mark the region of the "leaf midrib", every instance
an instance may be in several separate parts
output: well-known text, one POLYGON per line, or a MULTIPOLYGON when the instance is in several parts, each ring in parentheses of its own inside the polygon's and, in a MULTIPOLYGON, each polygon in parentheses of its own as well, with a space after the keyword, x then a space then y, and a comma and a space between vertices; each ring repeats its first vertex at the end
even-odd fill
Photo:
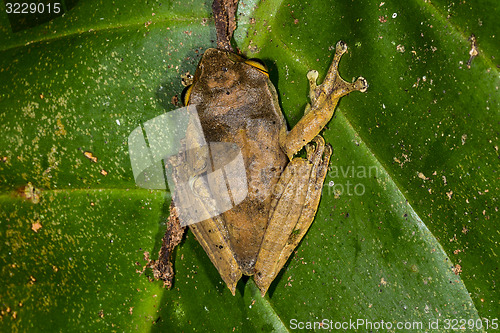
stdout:
MULTIPOLYGON (((44 196, 52 194, 71 193, 86 193, 109 192, 113 192, 122 191, 128 193, 138 193, 152 194, 165 193, 169 198, 171 193, 165 190, 147 189, 142 188, 138 187, 132 187, 130 188, 74 188, 52 189, 40 189, 40 197, 43 199, 44 196)), ((9 191, 0 192, 0 201, 15 198, 23 199, 22 198, 17 190, 11 190, 9 191)))
POLYGON ((272 321, 273 327, 277 332, 291 332, 286 326, 272 305, 268 296, 262 297, 261 298, 260 291, 253 280, 253 279, 248 280, 248 284, 251 290, 255 300, 257 304, 261 304, 261 309, 265 309, 265 312, 267 312, 272 321))

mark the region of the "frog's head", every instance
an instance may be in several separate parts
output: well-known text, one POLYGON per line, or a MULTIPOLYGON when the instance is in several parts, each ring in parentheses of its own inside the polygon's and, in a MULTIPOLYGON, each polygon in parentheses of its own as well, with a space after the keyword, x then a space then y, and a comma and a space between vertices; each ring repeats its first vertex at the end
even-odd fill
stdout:
POLYGON ((182 101, 184 105, 204 103, 208 100, 223 99, 235 92, 244 91, 246 86, 255 87, 267 82, 270 78, 266 67, 264 63, 257 59, 247 59, 234 53, 224 50, 211 48, 206 50, 199 63, 194 76, 193 84, 185 88, 182 95, 182 101))

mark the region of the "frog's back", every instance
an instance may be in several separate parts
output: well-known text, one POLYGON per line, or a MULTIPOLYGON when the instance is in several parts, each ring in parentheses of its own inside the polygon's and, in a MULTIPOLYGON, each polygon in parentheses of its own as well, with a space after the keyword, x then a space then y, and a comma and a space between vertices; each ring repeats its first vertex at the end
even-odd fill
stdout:
POLYGON ((248 195, 242 202, 223 214, 223 218, 228 232, 229 241, 238 262, 244 274, 252 275, 255 262, 267 224, 273 190, 288 160, 279 145, 279 131, 286 125, 278 104, 276 91, 265 74, 242 61, 238 61, 238 56, 221 50, 210 49, 205 52, 195 75, 195 81, 190 98, 190 104, 196 105, 207 142, 235 142, 241 150, 246 170, 248 195))

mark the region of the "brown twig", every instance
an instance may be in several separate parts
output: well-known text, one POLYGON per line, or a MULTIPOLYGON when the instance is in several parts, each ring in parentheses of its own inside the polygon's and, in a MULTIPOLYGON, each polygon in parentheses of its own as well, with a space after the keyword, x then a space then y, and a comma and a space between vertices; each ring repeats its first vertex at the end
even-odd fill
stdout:
POLYGON ((216 30, 217 36, 217 48, 229 51, 233 51, 231 44, 231 40, 233 33, 236 28, 236 11, 238 3, 238 0, 214 0, 212 5, 212 9, 214 16, 216 30))

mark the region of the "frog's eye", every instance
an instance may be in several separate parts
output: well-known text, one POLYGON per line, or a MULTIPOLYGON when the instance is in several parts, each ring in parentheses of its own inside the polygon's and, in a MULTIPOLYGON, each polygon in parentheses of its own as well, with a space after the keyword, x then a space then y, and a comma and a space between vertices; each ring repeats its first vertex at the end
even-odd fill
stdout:
POLYGON ((187 106, 189 103, 190 96, 192 91, 193 86, 192 84, 184 88, 181 94, 181 100, 184 106, 187 106))
POLYGON ((263 61, 259 59, 255 58, 253 58, 246 60, 245 63, 255 68, 269 77, 269 75, 267 67, 263 61))

